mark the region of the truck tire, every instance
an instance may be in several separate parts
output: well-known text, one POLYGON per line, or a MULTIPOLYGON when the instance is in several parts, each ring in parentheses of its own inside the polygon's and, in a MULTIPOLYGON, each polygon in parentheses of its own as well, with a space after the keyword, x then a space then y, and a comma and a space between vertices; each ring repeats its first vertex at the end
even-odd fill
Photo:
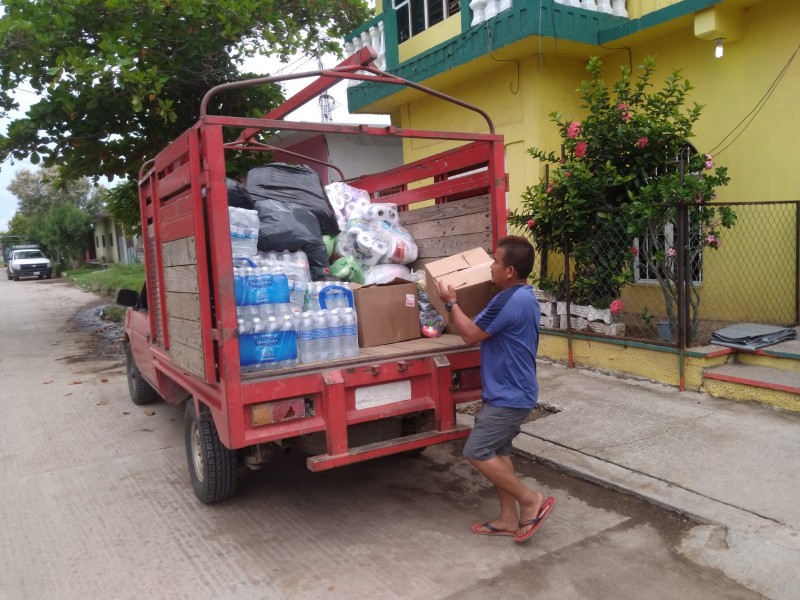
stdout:
POLYGON ((126 369, 129 391, 132 402, 137 405, 144 405, 152 403, 156 401, 160 398, 156 391, 142 376, 133 358, 129 343, 125 343, 124 348, 126 363, 126 369))
POLYGON ((19 275, 15 274, 13 276, 13 280, 15 281, 19 281, 19 275))
POLYGON ((237 479, 237 463, 236 452, 225 447, 219 438, 216 427, 210 415, 197 416, 192 398, 187 401, 185 413, 185 443, 189 470, 192 484, 195 494, 200 501, 206 504, 213 504, 230 498, 235 494, 237 479))

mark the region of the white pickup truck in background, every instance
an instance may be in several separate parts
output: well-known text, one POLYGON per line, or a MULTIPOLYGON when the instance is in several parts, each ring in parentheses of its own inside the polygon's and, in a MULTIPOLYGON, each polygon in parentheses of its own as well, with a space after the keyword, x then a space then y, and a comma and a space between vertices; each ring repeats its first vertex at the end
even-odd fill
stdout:
POLYGON ((44 277, 51 278, 52 274, 52 263, 40 249, 21 249, 13 251, 7 264, 7 275, 9 280, 17 281, 22 277, 37 277, 41 279, 44 277))

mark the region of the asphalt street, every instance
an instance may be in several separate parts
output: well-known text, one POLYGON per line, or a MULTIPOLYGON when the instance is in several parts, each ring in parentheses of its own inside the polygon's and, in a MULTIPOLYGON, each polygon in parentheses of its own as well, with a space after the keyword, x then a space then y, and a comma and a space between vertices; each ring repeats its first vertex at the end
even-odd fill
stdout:
POLYGON ((761 598, 718 570, 687 559, 677 548, 696 526, 688 520, 636 498, 581 481, 524 457, 514 459, 527 484, 559 498, 557 508, 539 532, 526 544, 514 544, 510 538, 476 536, 469 531, 473 522, 494 518, 496 503, 491 487, 460 457, 460 444, 433 446, 417 458, 393 457, 316 474, 307 471, 300 454, 286 454, 258 471, 243 470, 236 498, 210 507, 197 502, 189 481, 183 439, 183 408, 160 404, 138 407, 130 402, 119 343, 119 329, 96 318, 104 300, 58 281, 0 281, 0 411, 0 552, 0 600, 81 599, 404 599, 485 598, 491 595, 512 599, 761 598))

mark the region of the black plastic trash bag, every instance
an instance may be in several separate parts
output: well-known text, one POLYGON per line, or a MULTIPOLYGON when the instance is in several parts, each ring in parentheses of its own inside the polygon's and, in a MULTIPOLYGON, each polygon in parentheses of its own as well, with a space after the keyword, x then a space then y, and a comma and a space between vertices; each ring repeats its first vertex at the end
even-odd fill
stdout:
POLYGON ((255 205, 255 201, 244 185, 230 178, 226 178, 227 190, 228 206, 252 210, 255 205))
POLYGON ((250 170, 247 177, 247 189, 256 201, 267 199, 299 205, 309 210, 317 219, 322 234, 336 235, 340 232, 334 210, 317 173, 306 165, 291 165, 283 163, 271 163, 250 170))
POLYGON ((302 250, 307 256, 310 268, 325 269, 329 267, 329 261, 326 247, 322 239, 319 223, 313 214, 304 207, 275 200, 256 200, 254 209, 258 212, 260 223, 257 249, 266 252, 287 250, 291 252, 302 250))

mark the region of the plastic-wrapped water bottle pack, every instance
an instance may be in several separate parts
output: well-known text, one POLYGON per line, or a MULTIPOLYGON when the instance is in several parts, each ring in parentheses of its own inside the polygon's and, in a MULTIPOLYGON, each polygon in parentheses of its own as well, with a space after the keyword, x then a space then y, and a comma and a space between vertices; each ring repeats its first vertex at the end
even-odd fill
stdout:
POLYGON ((229 206, 229 215, 232 252, 234 256, 245 256, 250 257, 256 255, 260 223, 257 211, 229 206))
POLYGON ((297 344, 296 331, 291 310, 289 281, 282 262, 272 258, 263 257, 254 259, 238 257, 234 259, 234 286, 237 309, 237 322, 239 333, 240 365, 245 372, 286 368, 295 365, 297 361, 297 344))
POLYGON ((311 363, 358 356, 357 321, 351 288, 347 282, 309 282, 308 265, 303 252, 261 253, 254 259, 237 257, 234 261, 234 281, 239 335, 240 363, 243 372, 283 369, 293 366, 298 362, 311 363))

